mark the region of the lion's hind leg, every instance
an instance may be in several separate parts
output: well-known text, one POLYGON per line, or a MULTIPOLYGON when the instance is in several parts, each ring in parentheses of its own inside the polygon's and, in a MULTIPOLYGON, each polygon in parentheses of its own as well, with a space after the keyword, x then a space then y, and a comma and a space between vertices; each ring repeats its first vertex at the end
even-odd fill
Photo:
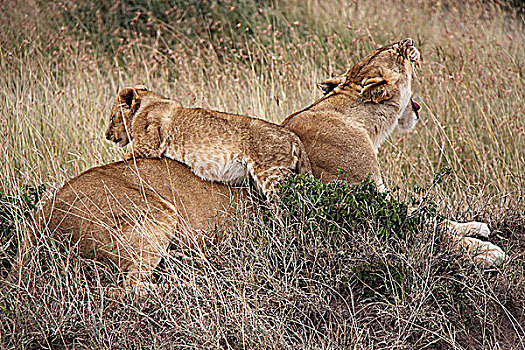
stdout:
POLYGON ((500 265, 504 262, 506 255, 504 251, 495 244, 472 237, 470 236, 478 236, 486 238, 490 237, 490 230, 485 223, 477 222, 458 223, 450 220, 444 220, 440 225, 456 250, 466 252, 477 265, 487 268, 500 265))
POLYGON ((312 173, 312 169, 310 161, 306 153, 301 145, 297 145, 292 143, 290 147, 282 150, 276 150, 273 148, 262 157, 250 157, 246 160, 247 170, 259 189, 264 195, 269 202, 277 198, 280 187, 287 177, 293 174, 299 174, 303 175, 312 173))
POLYGON ((110 288, 109 295, 112 297, 120 297, 132 293, 140 299, 143 299, 151 293, 155 293, 159 290, 159 286, 151 280, 154 270, 159 264, 162 258, 167 254, 170 243, 171 231, 174 229, 169 224, 162 222, 156 222, 150 219, 145 219, 144 221, 129 228, 128 232, 124 232, 125 239, 118 242, 120 253, 117 259, 120 261, 121 269, 126 273, 121 287, 114 287, 110 288))
POLYGON ((280 186, 283 182, 287 176, 288 176, 294 173, 291 170, 285 167, 279 166, 274 166, 267 168, 261 166, 257 166, 252 169, 248 169, 251 176, 259 189, 264 195, 269 202, 277 198, 280 186))
POLYGON ((486 268, 500 266, 504 261, 506 256, 503 250, 499 247, 491 242, 479 240, 479 239, 471 237, 462 237, 456 240, 456 247, 465 251, 473 260, 476 265, 486 268))

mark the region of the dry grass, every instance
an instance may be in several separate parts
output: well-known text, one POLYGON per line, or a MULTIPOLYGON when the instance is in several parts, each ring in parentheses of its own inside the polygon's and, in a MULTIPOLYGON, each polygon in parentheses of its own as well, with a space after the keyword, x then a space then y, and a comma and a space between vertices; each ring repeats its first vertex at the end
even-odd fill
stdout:
MULTIPOLYGON (((59 253, 45 243, 33 260, 28 279, 21 288, 0 288, 0 343, 3 347, 94 348, 177 347, 288 348, 524 348, 524 240, 525 60, 524 18, 491 2, 373 1, 223 1, 174 1, 173 8, 160 1, 150 0, 150 12, 134 8, 136 1, 91 5, 86 2, 67 2, 56 5, 27 0, 0 3, 0 141, 5 160, 0 165, 0 192, 14 195, 23 193, 24 185, 46 184, 50 191, 89 167, 120 159, 124 152, 102 138, 111 101, 120 87, 142 83, 189 106, 198 106, 252 115, 277 122, 321 96, 314 85, 329 76, 340 74, 372 48, 406 37, 414 38, 423 55, 422 71, 413 90, 423 106, 422 120, 413 133, 394 135, 378 155, 390 187, 399 186, 411 192, 415 186, 428 185, 440 168, 451 167, 454 174, 434 191, 444 213, 460 219, 487 221, 496 231, 496 240, 512 257, 500 271, 486 273, 456 262, 456 257, 438 249, 430 227, 411 241, 392 244, 379 241, 369 232, 358 232, 347 238, 347 255, 339 256, 333 242, 320 242, 314 231, 299 232, 285 223, 262 223, 258 216, 240 215, 238 225, 223 228, 226 240, 204 252, 187 251, 166 262, 158 277, 167 291, 145 303, 134 302, 111 309, 103 288, 116 277, 110 267, 76 257, 74 253, 59 253), (362 283, 351 287, 338 279, 346 264, 359 260, 376 263, 381 286, 372 296, 362 283), (318 257, 300 251, 304 244, 314 247, 318 257), (400 284, 397 272, 388 269, 396 265, 406 279, 400 284)), ((24 219, 14 214, 16 237, 23 231, 24 219)))

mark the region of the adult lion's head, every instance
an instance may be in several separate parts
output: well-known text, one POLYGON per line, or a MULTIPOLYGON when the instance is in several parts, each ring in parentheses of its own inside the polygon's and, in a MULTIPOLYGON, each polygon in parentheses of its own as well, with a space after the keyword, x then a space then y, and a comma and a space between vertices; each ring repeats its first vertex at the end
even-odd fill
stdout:
POLYGON ((420 106, 412 100, 411 82, 420 66, 420 53, 414 46, 412 38, 404 40, 382 47, 371 52, 343 76, 328 80, 318 85, 325 95, 341 92, 346 88, 350 88, 358 92, 363 102, 379 104, 388 101, 396 101, 398 105, 398 127, 403 130, 411 130, 417 122, 420 106))

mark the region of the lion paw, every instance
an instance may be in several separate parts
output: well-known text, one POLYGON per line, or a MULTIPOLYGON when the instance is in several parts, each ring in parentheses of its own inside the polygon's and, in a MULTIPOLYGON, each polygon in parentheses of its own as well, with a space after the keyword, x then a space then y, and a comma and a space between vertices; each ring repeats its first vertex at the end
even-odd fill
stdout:
POLYGON ((502 249, 496 245, 489 242, 479 240, 475 238, 469 237, 463 237, 458 241, 458 245, 466 250, 467 254, 471 257, 476 265, 486 268, 494 267, 499 266, 505 261, 506 255, 502 249))
POLYGON ((144 281, 140 281, 126 286, 117 286, 109 287, 106 294, 108 298, 116 300, 120 300, 126 296, 130 296, 134 297, 138 300, 144 300, 153 294, 159 294, 160 290, 158 285, 154 283, 144 281))
POLYGON ((476 222, 476 221, 464 223, 459 223, 451 221, 447 221, 445 224, 447 228, 451 230, 454 235, 459 237, 472 236, 480 236, 486 238, 490 237, 490 230, 487 224, 480 222, 476 222))
POLYGON ((491 232, 487 224, 480 222, 469 222, 467 223, 461 224, 465 233, 464 235, 467 236, 477 235, 482 237, 487 238, 490 236, 490 232, 491 232))

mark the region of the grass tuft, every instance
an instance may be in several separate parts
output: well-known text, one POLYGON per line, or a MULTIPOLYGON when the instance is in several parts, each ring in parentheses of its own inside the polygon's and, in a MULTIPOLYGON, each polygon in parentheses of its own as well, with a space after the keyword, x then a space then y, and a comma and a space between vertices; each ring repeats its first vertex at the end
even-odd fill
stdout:
POLYGON ((43 195, 46 191, 46 185, 35 186, 24 185, 20 188, 18 193, 5 193, 0 190, 0 265, 1 267, 0 274, 5 276, 19 248, 19 243, 17 231, 21 228, 17 225, 32 218, 41 200, 43 195))
POLYGON ((434 202, 420 203, 413 197, 407 201, 401 201, 394 198, 393 193, 379 192, 374 182, 369 178, 357 185, 351 185, 343 180, 326 184, 316 179, 312 175, 306 176, 297 175, 288 178, 280 190, 280 205, 284 208, 283 215, 287 216, 292 222, 302 225, 312 225, 316 227, 322 236, 329 235, 336 231, 344 229, 351 232, 357 228, 365 228, 374 230, 380 239, 402 239, 419 231, 424 222, 435 222, 438 216, 436 206, 434 202), (409 215, 408 210, 409 204, 418 209, 409 215))

